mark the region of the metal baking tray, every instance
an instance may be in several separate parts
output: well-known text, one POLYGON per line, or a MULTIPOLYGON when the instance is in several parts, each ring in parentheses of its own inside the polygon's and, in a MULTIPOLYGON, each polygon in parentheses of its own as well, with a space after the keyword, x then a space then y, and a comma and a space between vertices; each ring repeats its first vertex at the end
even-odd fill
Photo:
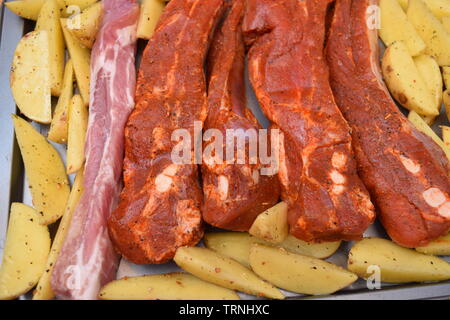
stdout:
MULTIPOLYGON (((21 202, 31 205, 31 199, 24 173, 23 165, 19 149, 15 140, 13 127, 10 114, 18 113, 9 87, 9 73, 13 55, 16 46, 23 34, 33 29, 33 23, 19 18, 0 4, 0 134, 1 140, 0 149, 0 256, 3 256, 3 246, 6 233, 10 203, 15 202, 21 202)), ((302 296, 288 292, 284 292, 289 299, 331 299, 335 300, 352 299, 376 300, 387 299, 448 299, 450 295, 450 281, 438 283, 401 285, 381 284, 381 289, 375 290, 368 290, 366 281, 360 279, 349 287, 335 294, 328 296, 302 296)), ((181 270, 173 263, 161 265, 151 265, 139 266, 122 260, 118 272, 117 277, 131 276, 172 272, 181 270)), ((342 244, 341 248, 328 260, 338 265, 346 266, 348 251, 354 243, 348 242, 342 244)), ((258 106, 254 94, 247 81, 249 105, 257 117, 264 124, 268 124, 258 106)), ((366 231, 365 236, 387 237, 384 230, 377 222, 366 231)), ((449 124, 443 111, 441 116, 433 127, 436 131, 440 130, 438 125, 449 124)), ((53 144, 64 159, 66 152, 65 147, 57 144, 53 144)), ((48 130, 47 126, 34 124, 37 129, 44 134, 48 130)), ((254 299, 256 298, 242 293, 242 299, 254 299)), ((29 294, 20 299, 30 299, 29 294)), ((139 48, 143 49, 144 43, 140 43, 139 48)), ((450 262, 450 256, 443 258, 450 262)))

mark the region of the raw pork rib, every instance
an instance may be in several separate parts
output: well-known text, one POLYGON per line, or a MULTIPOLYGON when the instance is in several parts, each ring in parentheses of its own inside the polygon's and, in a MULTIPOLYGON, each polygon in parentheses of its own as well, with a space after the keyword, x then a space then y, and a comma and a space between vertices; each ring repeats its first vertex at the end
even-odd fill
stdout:
POLYGON ((249 68, 250 78, 261 106, 268 119, 284 133, 284 140, 280 146, 280 165, 279 178, 283 188, 282 196, 289 206, 288 217, 291 234, 305 241, 314 241, 351 240, 360 239, 363 233, 375 218, 374 208, 371 202, 367 191, 357 174, 350 133, 350 129, 335 103, 329 83, 327 67, 323 53, 323 46, 325 34, 325 17, 330 1, 324 0, 248 0, 243 28, 246 40, 251 47, 249 53, 249 68))
MULTIPOLYGON (((262 167, 260 163, 250 164, 248 156, 249 148, 247 144, 246 150, 245 164, 231 164, 211 162, 208 154, 204 156, 202 167, 203 187, 204 192, 203 219, 210 224, 214 226, 237 231, 247 231, 259 214, 276 203, 279 199, 279 186, 276 175, 269 176, 259 174, 262 167)), ((245 53, 241 30, 241 25, 243 14, 244 0, 234 0, 222 27, 216 31, 211 48, 208 60, 209 78, 208 105, 208 116, 205 126, 205 130, 212 129, 220 130, 223 136, 226 137, 226 130, 253 130, 256 134, 260 128, 257 121, 246 105, 244 74, 245 53)), ((225 146, 225 138, 221 144, 223 157, 226 153, 225 146)), ((235 159, 238 159, 238 145, 235 144, 235 159)), ((205 151, 209 144, 205 142, 205 151)))
POLYGON ((352 128, 354 145, 360 173, 380 213, 380 219, 391 238, 398 243, 407 247, 421 246, 447 233, 450 227, 450 187, 448 175, 450 168, 444 153, 430 138, 416 130, 402 114, 394 103, 382 81, 379 64, 377 32, 371 5, 376 5, 378 1, 360 0, 337 0, 327 47, 327 52, 331 73, 331 82, 337 103, 352 128))
POLYGON ((125 133, 126 141, 125 148, 124 177, 125 187, 122 191, 118 208, 109 219, 109 231, 116 249, 127 259, 137 264, 164 263, 173 257, 177 248, 181 246, 194 245, 200 240, 203 234, 201 214, 202 194, 199 179, 198 165, 193 162, 195 120, 202 127, 207 115, 206 83, 203 67, 212 32, 222 9, 223 0, 171 0, 165 9, 153 36, 144 52, 139 72, 136 96, 136 107, 128 121, 125 133), (180 145, 177 139, 171 140, 176 129, 185 129, 192 143, 187 149, 188 157, 187 162, 172 161, 172 152, 176 146, 180 145))
POLYGON ((121 184, 124 127, 129 114, 134 106, 135 76, 136 24, 139 13, 139 5, 133 0, 103 0, 105 12, 101 29, 98 34, 92 53, 91 62, 91 101, 86 146, 86 155, 84 192, 76 209, 64 244, 52 273, 52 287, 58 298, 73 299, 96 299, 101 285, 114 279, 117 266, 118 259, 108 235, 107 218, 116 206, 121 184))

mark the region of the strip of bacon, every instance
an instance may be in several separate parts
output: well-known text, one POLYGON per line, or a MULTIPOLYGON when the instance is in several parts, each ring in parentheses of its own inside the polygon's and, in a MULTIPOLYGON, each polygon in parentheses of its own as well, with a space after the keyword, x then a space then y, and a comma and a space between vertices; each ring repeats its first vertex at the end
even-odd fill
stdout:
POLYGON ((361 176, 379 210, 381 220, 390 237, 396 242, 407 247, 421 246, 447 233, 450 227, 450 185, 448 175, 450 167, 443 151, 428 137, 416 130, 403 115, 393 101, 383 82, 379 66, 379 53, 377 31, 377 0, 337 0, 327 46, 327 54, 331 72, 331 83, 338 105, 352 128, 355 151, 361 176))
POLYGON ((107 218, 115 207, 120 190, 123 156, 123 134, 126 121, 134 105, 134 94, 136 78, 135 65, 136 39, 135 35, 139 9, 137 2, 133 0, 103 0, 105 12, 101 28, 92 51, 91 62, 91 101, 86 146, 86 155, 84 192, 74 213, 70 227, 62 249, 52 273, 51 285, 58 298, 69 299, 97 299, 98 291, 102 285, 114 279, 118 263, 118 259, 108 235, 107 218))
POLYGON ((249 53, 249 68, 250 78, 261 106, 268 119, 284 133, 284 141, 280 147, 280 167, 279 176, 283 189, 282 196, 289 206, 288 216, 291 234, 303 240, 308 241, 358 240, 375 218, 374 208, 371 202, 367 191, 357 174, 349 127, 335 103, 328 79, 328 70, 323 52, 325 33, 325 17, 330 0, 247 0, 247 5, 243 28, 246 40, 251 47, 249 53))

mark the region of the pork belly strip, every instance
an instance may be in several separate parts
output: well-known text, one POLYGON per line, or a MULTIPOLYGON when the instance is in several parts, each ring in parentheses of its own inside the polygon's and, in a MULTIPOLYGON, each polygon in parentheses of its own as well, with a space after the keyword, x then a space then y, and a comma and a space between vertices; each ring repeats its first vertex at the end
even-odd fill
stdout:
POLYGON ((407 247, 421 246, 447 233, 450 227, 450 187, 448 175, 450 167, 443 151, 429 138, 414 128, 398 109, 389 94, 382 80, 379 65, 377 29, 369 27, 374 20, 369 6, 376 5, 378 1, 360 0, 337 0, 327 46, 327 54, 331 72, 331 83, 337 103, 352 128, 354 145, 360 174, 371 194, 379 213, 380 219, 391 238, 396 242, 407 247))
POLYGON ((71 299, 96 299, 101 286, 114 279, 118 261, 118 257, 114 250, 108 234, 107 225, 107 218, 116 206, 120 190, 123 156, 123 136, 126 120, 134 105, 135 76, 136 24, 139 13, 139 5, 133 0, 103 0, 105 12, 102 24, 92 51, 91 62, 91 99, 88 129, 85 148, 86 156, 84 183, 84 192, 75 211, 63 246, 52 273, 51 286, 58 298, 71 299))
POLYGON ((199 181, 198 166, 193 162, 194 128, 194 121, 199 121, 202 126, 207 114, 206 82, 203 67, 211 36, 223 4, 223 0, 172 0, 167 6, 155 31, 144 52, 138 76, 138 85, 136 93, 136 106, 127 123, 125 134, 124 188, 121 194, 119 206, 109 219, 109 231, 116 249, 127 259, 137 264, 164 263, 173 257, 177 248, 181 246, 194 245, 200 240, 203 234, 201 207, 203 196, 199 181), (182 164, 172 161, 171 153, 179 140, 172 141, 172 133, 178 129, 187 129, 192 145, 187 151, 191 153, 188 163, 182 164))
MULTIPOLYGON (((223 155, 218 162, 213 159, 219 154, 204 155, 202 167, 203 189, 204 193, 203 218, 206 222, 214 226, 235 231, 248 231, 256 218, 259 214, 277 203, 279 199, 279 186, 276 175, 261 175, 261 164, 258 157, 253 165, 249 157, 249 146, 245 145, 245 163, 241 164, 237 163, 227 164, 224 158, 226 154, 226 142, 225 138, 219 144, 223 155)), ((208 117, 204 127, 206 137, 209 129, 220 130, 223 137, 227 137, 227 130, 243 130, 239 134, 245 137, 246 132, 254 132, 256 135, 261 128, 256 119, 246 105, 246 98, 244 77, 245 53, 241 30, 241 24, 243 16, 244 0, 232 0, 223 25, 215 33, 208 59, 209 79, 208 104, 208 117)), ((234 156, 236 161, 239 157, 238 152, 239 146, 235 142, 234 156)), ((215 143, 213 137, 210 142, 204 142, 204 151, 211 144, 215 143)))
POLYGON ((288 217, 291 233, 298 238, 307 241, 351 240, 360 239, 363 233, 374 220, 374 209, 366 189, 357 174, 350 133, 350 129, 335 103, 328 80, 328 71, 323 52, 323 46, 325 30, 325 17, 330 0, 281 0, 276 2, 269 0, 248 0, 243 27, 246 40, 251 47, 249 51, 249 68, 250 78, 261 106, 268 119, 284 133, 284 140, 280 146, 280 170, 278 175, 282 186, 282 197, 289 205, 288 217))

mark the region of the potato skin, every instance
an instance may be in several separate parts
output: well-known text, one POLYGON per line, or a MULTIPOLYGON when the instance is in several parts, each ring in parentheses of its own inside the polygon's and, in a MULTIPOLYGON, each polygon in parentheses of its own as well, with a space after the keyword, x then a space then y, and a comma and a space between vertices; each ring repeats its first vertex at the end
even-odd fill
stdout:
POLYGON ((51 240, 48 228, 39 223, 39 214, 32 208, 20 203, 12 203, 11 210, 2 264, 0 270, 0 300, 13 299, 18 297, 33 288, 45 270, 46 259, 49 253, 51 240))
POLYGON ((371 274, 368 270, 368 266, 376 266, 380 268, 380 273, 381 281, 385 282, 396 283, 435 281, 450 280, 450 264, 439 258, 419 253, 415 250, 402 247, 388 240, 379 238, 365 238, 354 245, 349 253, 348 264, 348 269, 366 280, 371 274))
POLYGON ((228 289, 206 282, 186 273, 170 273, 168 274, 149 275, 138 277, 129 277, 113 281, 104 286, 100 291, 99 298, 105 300, 240 300, 239 296, 232 290, 228 289))

